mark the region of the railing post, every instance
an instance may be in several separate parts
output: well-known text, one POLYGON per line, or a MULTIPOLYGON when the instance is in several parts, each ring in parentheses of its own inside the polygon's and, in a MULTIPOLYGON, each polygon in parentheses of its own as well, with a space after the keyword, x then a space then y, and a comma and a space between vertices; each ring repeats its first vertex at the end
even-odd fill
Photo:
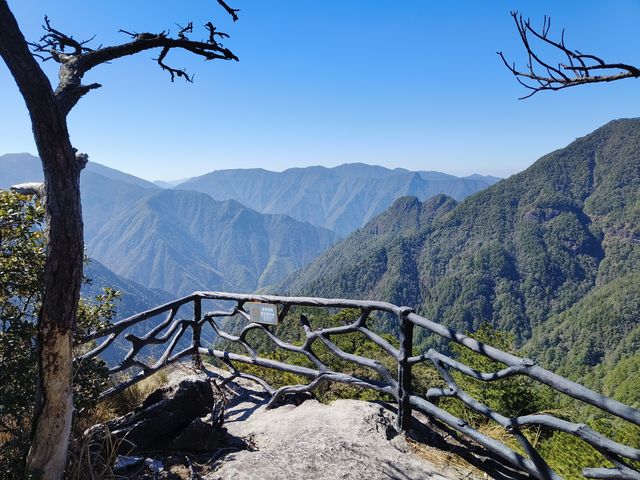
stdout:
POLYGON ((398 380, 398 399, 397 430, 406 432, 411 427, 412 411, 410 403, 411 385, 411 366, 407 360, 412 356, 413 332, 414 324, 406 318, 413 310, 407 307, 402 307, 401 311, 398 317, 400 322, 399 337, 398 380))
POLYGON ((197 296, 194 299, 194 322, 193 331, 192 348, 194 348, 194 356, 193 356, 195 367, 199 369, 203 369, 204 367, 199 351, 199 349, 201 346, 201 327, 200 322, 202 318, 202 301, 201 297, 197 296))

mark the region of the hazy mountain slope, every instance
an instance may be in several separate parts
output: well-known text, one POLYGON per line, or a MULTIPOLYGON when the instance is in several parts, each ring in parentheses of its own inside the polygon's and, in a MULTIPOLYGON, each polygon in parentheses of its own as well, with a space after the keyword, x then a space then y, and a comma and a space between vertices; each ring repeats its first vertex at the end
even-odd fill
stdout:
POLYGON ((251 291, 258 287, 280 280, 286 275, 306 264, 335 242, 338 238, 332 232, 279 215, 263 215, 232 201, 218 202, 203 194, 189 191, 165 190, 149 194, 107 222, 87 244, 88 253, 119 274, 148 286, 165 290, 181 295, 197 290, 230 290, 251 291))
MULTIPOLYGON (((146 195, 153 190, 160 190, 154 184, 125 173, 89 161, 81 176, 81 185, 83 208, 83 216, 85 231, 85 239, 91 239, 105 222, 121 211, 129 208, 132 203, 146 195)), ((7 154, 0 156, 0 188, 6 189, 15 184, 31 181, 42 181, 42 169, 40 159, 29 154, 7 154)))
POLYGON ((116 304, 117 312, 116 320, 122 319, 149 309, 177 298, 177 296, 161 290, 155 289, 148 289, 137 283, 126 279, 118 275, 111 271, 95 259, 91 259, 84 269, 84 274, 90 279, 90 283, 83 284, 81 295, 86 298, 92 298, 102 293, 105 287, 109 287, 121 292, 122 294, 116 304))
MULTIPOLYGON (((483 320, 515 333, 521 343, 530 338, 535 328, 545 328, 550 317, 561 314, 593 290, 638 269, 640 261, 640 119, 614 121, 564 148, 543 157, 527 170, 469 197, 447 213, 410 235, 392 235, 380 239, 367 227, 355 233, 286 281, 278 290, 282 292, 334 296, 385 298, 415 306, 428 317, 463 330, 475 329, 483 320)), ((559 330, 553 341, 562 342, 559 330)), ((398 213, 388 217, 396 222, 398 213)))
POLYGON ((279 172, 273 172, 261 169, 220 170, 198 177, 193 178, 181 184, 177 188, 194 190, 206 193, 218 200, 233 199, 256 210, 266 213, 282 213, 297 219, 334 230, 341 235, 345 235, 364 225, 367 221, 386 209, 399 196, 413 195, 422 200, 442 192, 459 200, 496 182, 495 177, 484 177, 477 175, 466 178, 461 178, 437 172, 413 172, 403 169, 391 169, 357 163, 343 165, 333 168, 318 167, 294 168, 279 172))
POLYGON ((7 189, 13 185, 30 181, 42 181, 43 176, 41 163, 39 159, 27 153, 12 153, 0 155, 0 188, 7 189))
MULTIPOLYGON (((32 155, 27 153, 9 153, 0 155, 0 188, 5 189, 17 183, 21 183, 29 181, 42 181, 43 176, 41 163, 38 157, 32 155)), ((90 161, 87 164, 82 174, 84 176, 89 172, 101 175, 102 177, 144 188, 158 188, 156 185, 143 179, 125 173, 90 161)))
POLYGON ((88 241, 94 238, 103 227, 106 222, 123 212, 129 210, 135 202, 154 192, 160 190, 155 188, 142 188, 132 183, 111 179, 98 174, 91 170, 86 170, 81 177, 81 189, 84 225, 85 229, 85 240, 88 241))
POLYGON ((170 181, 156 180, 152 182, 155 186, 162 188, 172 188, 176 186, 189 180, 191 178, 182 178, 184 179, 172 180, 170 181))
POLYGON ((468 196, 496 183, 503 178, 486 175, 475 174, 465 177, 457 177, 439 172, 429 171, 419 171, 420 176, 428 183, 429 192, 425 192, 426 197, 418 199, 423 200, 438 193, 443 193, 459 201, 462 200, 468 196))
MULTIPOLYGON (((121 292, 121 296, 115 301, 116 315, 114 322, 163 304, 175 299, 176 295, 157 289, 148 289, 137 283, 122 277, 111 271, 95 259, 91 259, 84 269, 85 276, 91 279, 90 283, 82 286, 81 295, 90 302, 98 295, 103 293, 103 288, 108 287, 121 292)), ((130 333, 140 337, 144 335, 166 318, 163 314, 143 321, 127 329, 104 351, 100 355, 110 366, 114 366, 121 361, 130 349, 131 343, 124 338, 130 333)), ((152 347, 146 347, 145 355, 159 355, 167 345, 157 345, 152 347)), ((184 305, 178 315, 184 318, 192 318, 193 312, 189 305, 184 305)), ((188 335, 181 339, 179 348, 184 348, 190 340, 188 335)))
MULTIPOLYGON (((235 202, 217 202, 202 193, 161 189, 146 181, 90 162, 82 175, 81 184, 86 247, 89 255, 102 262, 114 272, 148 287, 163 289, 176 296, 199 290, 236 290, 249 291, 281 280, 288 274, 304 266, 339 239, 333 232, 281 215, 263 215, 235 202)), ((11 154, 0 157, 0 189, 17 183, 42 180, 40 159, 27 154, 11 154)))
POLYGON ((89 161, 82 174, 93 173, 98 174, 111 180, 129 184, 148 189, 156 189, 159 187, 151 182, 106 166, 89 161))

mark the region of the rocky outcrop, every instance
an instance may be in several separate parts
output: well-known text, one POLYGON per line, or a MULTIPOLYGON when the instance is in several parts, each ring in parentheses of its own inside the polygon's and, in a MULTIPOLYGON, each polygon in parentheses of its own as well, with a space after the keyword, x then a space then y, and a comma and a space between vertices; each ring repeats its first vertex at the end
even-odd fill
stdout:
POLYGON ((400 479, 407 480, 476 478, 471 472, 478 473, 472 467, 455 468, 444 463, 437 465, 425 459, 405 436, 397 433, 394 427, 395 414, 382 404, 352 400, 338 400, 328 405, 309 399, 297 406, 290 404, 266 411, 266 397, 248 382, 240 381, 234 385, 238 394, 227 406, 225 426, 230 436, 244 439, 253 448, 230 453, 218 461, 213 471, 203 477, 207 480, 290 480, 310 479, 333 480, 341 479, 358 480, 373 480, 400 479))
POLYGON ((262 406, 246 418, 238 421, 228 420, 228 429, 231 434, 244 437, 251 436, 256 449, 252 451, 241 451, 232 453, 225 457, 220 467, 205 478, 209 480, 251 480, 260 478, 264 480, 335 479, 437 479, 456 478, 452 472, 439 471, 416 455, 403 436, 397 434, 393 425, 394 418, 390 412, 380 405, 354 400, 338 400, 328 406, 310 399, 299 406, 288 405, 267 411, 262 406))
POLYGON ((219 389, 214 385, 226 374, 208 365, 208 377, 185 374, 189 369, 177 368, 168 375, 169 385, 151 394, 137 410, 107 424, 112 433, 135 443, 135 453, 120 452, 113 470, 117 475, 136 480, 164 479, 245 480, 336 480, 340 479, 357 480, 479 479, 483 476, 477 469, 450 454, 450 444, 445 450, 424 445, 397 432, 394 425, 395 414, 388 405, 354 400, 339 400, 327 405, 312 399, 298 399, 298 406, 291 403, 267 410, 268 394, 252 382, 236 379, 219 389), (216 407, 221 396, 226 397, 224 419, 216 407))
POLYGON ((214 396, 210 383, 206 377, 190 376, 182 379, 176 384, 170 384, 153 392, 138 408, 126 415, 92 428, 86 435, 92 437, 97 445, 101 445, 100 437, 107 433, 117 440, 119 445, 118 454, 134 454, 144 452, 165 451, 209 452, 219 447, 225 436, 225 431, 222 427, 224 411, 222 401, 214 396))

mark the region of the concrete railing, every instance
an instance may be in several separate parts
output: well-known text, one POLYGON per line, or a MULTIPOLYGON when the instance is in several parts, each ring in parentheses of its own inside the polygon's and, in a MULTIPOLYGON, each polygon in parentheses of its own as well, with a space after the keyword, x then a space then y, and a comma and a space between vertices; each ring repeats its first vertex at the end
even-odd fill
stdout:
POLYGON ((104 330, 86 336, 81 340, 91 347, 80 359, 96 357, 117 343, 128 342, 128 352, 110 369, 110 373, 132 372, 128 377, 105 392, 103 396, 111 396, 168 365, 186 357, 193 357, 201 366, 201 355, 214 357, 229 368, 231 375, 228 380, 239 377, 249 378, 261 384, 271 395, 269 407, 287 394, 310 391, 323 382, 340 382, 387 394, 397 402, 397 426, 401 431, 410 428, 413 409, 423 412, 479 444, 512 466, 541 479, 560 479, 523 433, 524 428, 535 426, 574 435, 596 449, 612 466, 585 468, 582 473, 586 478, 619 479, 639 479, 640 450, 617 442, 581 423, 574 423, 545 413, 508 417, 482 403, 464 391, 452 375, 454 371, 480 381, 490 382, 519 375, 528 377, 557 391, 640 427, 640 411, 539 367, 534 361, 509 354, 414 313, 412 309, 384 302, 300 297, 263 296, 215 292, 196 292, 188 296, 125 319, 104 330), (504 365, 500 371, 480 372, 432 348, 423 352, 414 352, 414 333, 415 329, 422 329, 504 365), (438 400, 445 397, 458 399, 470 410, 500 425, 520 444, 522 454, 500 441, 480 432, 442 407, 438 400), (359 332, 394 359, 395 371, 391 371, 378 360, 346 352, 337 346, 331 337, 359 332), (296 307, 319 307, 334 312, 342 308, 358 311, 357 319, 349 324, 313 330, 306 314, 294 315, 296 307), (277 323, 294 322, 303 329, 305 339, 301 346, 279 339, 269 325, 256 322, 248 306, 263 305, 277 323), (246 337, 257 329, 279 349, 305 356, 312 368, 262 357, 246 337), (308 383, 274 388, 261 378, 238 370, 236 364, 248 364, 292 373, 309 379, 308 383), (375 379, 332 370, 320 360, 312 347, 319 343, 339 359, 365 367, 375 373, 375 379), (412 367, 422 363, 431 364, 441 376, 446 388, 430 388, 425 392, 417 392, 411 387, 412 367), (367 326, 376 314, 394 318, 397 323, 398 348, 367 326), (234 334, 224 330, 225 320, 241 317, 241 327, 234 334), (203 328, 211 328, 219 341, 208 346, 202 340, 203 328), (232 306, 206 313, 202 311, 203 301, 232 306), (144 349, 154 347, 161 352, 152 362, 144 349), (163 319, 152 323, 150 328, 141 332, 144 322, 162 315, 163 319), (233 351, 224 350, 221 345, 230 342, 239 346, 233 351))

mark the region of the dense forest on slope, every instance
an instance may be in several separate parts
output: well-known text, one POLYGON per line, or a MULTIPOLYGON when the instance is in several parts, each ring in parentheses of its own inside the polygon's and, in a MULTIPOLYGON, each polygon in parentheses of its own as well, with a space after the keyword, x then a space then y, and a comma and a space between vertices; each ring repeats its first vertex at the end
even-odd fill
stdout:
POLYGON ((431 221, 414 223, 414 228, 396 229, 394 234, 384 234, 428 206, 405 199, 395 203, 388 212, 376 218, 278 287, 278 293, 287 293, 384 299, 417 307, 420 314, 458 329, 474 331, 484 322, 514 334, 519 346, 534 337, 528 348, 533 356, 575 378, 594 373, 602 362, 620 360, 637 351, 637 330, 640 320, 637 307, 640 285, 634 275, 640 264, 640 119, 616 120, 563 148, 543 157, 525 171, 500 182, 433 216, 431 221))
POLYGON ((525 353, 534 356, 547 366, 561 374, 578 380, 593 388, 627 403, 640 405, 639 391, 640 380, 640 271, 623 275, 607 284, 596 288, 569 309, 550 318, 543 327, 536 329, 532 339, 524 346, 525 353))
POLYGON ((186 181, 176 188, 200 191, 217 200, 232 199, 263 213, 276 213, 289 215, 296 219, 331 229, 340 235, 345 236, 362 226, 375 215, 385 210, 398 197, 410 195, 425 200, 436 194, 443 193, 460 200, 498 181, 496 177, 476 175, 460 177, 432 171, 411 171, 399 168, 393 169, 359 163, 352 163, 330 168, 318 166, 288 169, 282 172, 275 172, 262 169, 239 169, 215 171, 186 181))
POLYGON ((372 220, 364 227, 330 249, 301 272, 292 275, 276 289, 279 293, 288 292, 318 296, 330 296, 383 298, 398 304, 414 304, 420 296, 418 265, 415 260, 416 251, 425 233, 429 231, 434 220, 456 206, 456 201, 442 194, 422 203, 416 197, 402 197, 395 201, 389 209, 372 220))

